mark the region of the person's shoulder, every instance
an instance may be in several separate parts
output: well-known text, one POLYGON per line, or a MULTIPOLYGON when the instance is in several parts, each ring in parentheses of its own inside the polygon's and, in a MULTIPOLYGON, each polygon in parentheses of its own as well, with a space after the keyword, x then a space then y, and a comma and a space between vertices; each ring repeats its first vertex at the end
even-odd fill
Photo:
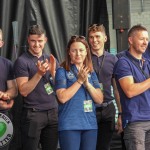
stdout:
POLYGON ((29 57, 28 57, 26 52, 23 53, 15 60, 18 61, 28 60, 29 57))
POLYGON ((132 63, 131 62, 126 56, 123 56, 119 58, 115 65, 115 68, 119 66, 122 68, 123 67, 127 65, 128 63, 128 65, 132 63))
POLYGON ((23 52, 18 58, 18 59, 27 57, 27 53, 25 52, 23 52))
POLYGON ((116 54, 116 56, 119 60, 122 56, 126 56, 126 54, 127 50, 124 50, 116 54))
POLYGON ((15 60, 14 65, 15 66, 24 66, 24 67, 28 64, 30 64, 31 60, 30 62, 26 54, 27 53, 23 53, 15 60))
POLYGON ((58 67, 56 71, 59 72, 65 72, 66 71, 65 68, 61 67, 58 67))
POLYGON ((118 59, 115 55, 110 53, 106 51, 105 53, 106 57, 107 63, 110 63, 115 64, 116 63, 118 59))
POLYGON ((9 59, 4 57, 0 56, 0 58, 2 61, 11 62, 9 59))
POLYGON ((57 67, 55 78, 55 80, 62 79, 64 79, 62 78, 66 75, 66 71, 63 67, 59 67, 58 69, 57 67))
POLYGON ((0 62, 6 64, 12 65, 13 64, 12 61, 7 58, 0 56, 0 62))
POLYGON ((105 51, 105 53, 106 57, 115 58, 117 58, 115 55, 110 53, 111 52, 105 51))
POLYGON ((105 55, 111 57, 115 57, 115 55, 110 53, 111 52, 105 51, 105 55))

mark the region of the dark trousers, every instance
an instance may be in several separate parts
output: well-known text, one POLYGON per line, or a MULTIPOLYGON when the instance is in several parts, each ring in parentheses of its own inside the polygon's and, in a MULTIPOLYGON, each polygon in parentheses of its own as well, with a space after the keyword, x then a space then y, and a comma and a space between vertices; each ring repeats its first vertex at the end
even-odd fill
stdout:
POLYGON ((124 137, 124 132, 122 132, 121 135, 121 140, 122 146, 122 150, 126 150, 126 148, 123 137, 124 137))
POLYGON ((8 150, 9 149, 9 145, 7 145, 1 148, 0 149, 1 150, 8 150))
POLYGON ((21 123, 21 127, 22 145, 22 150, 37 150, 39 142, 41 143, 42 149, 43 150, 55 150, 57 149, 58 139, 58 114, 57 109, 47 110, 49 111, 34 111, 31 109, 24 108, 22 114, 21 123))
POLYGON ((115 130, 115 114, 116 112, 115 107, 113 103, 110 104, 106 107, 102 107, 96 108, 96 112, 98 127, 98 133, 97 144, 97 148, 95 149, 100 150, 110 150, 110 146, 113 134, 113 133, 115 130))

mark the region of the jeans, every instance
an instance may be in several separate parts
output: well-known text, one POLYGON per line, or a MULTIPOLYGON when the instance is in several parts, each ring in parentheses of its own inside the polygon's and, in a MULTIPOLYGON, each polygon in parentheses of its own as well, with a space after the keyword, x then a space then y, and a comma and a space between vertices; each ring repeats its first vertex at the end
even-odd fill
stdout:
POLYGON ((59 138, 60 146, 61 150, 95 150, 96 148, 97 132, 97 130, 63 130, 65 131, 60 131, 59 134, 59 138))
POLYGON ((116 113, 115 107, 113 103, 109 104, 108 106, 104 107, 100 107, 96 108, 96 114, 98 126, 98 132, 97 145, 96 150, 110 150, 110 146, 113 134, 113 133, 115 130, 115 111, 116 113))
POLYGON ((146 121, 142 122, 135 122, 127 124, 126 128, 124 130, 124 139, 126 147, 127 150, 150 150, 150 121, 146 121))
POLYGON ((58 139, 58 113, 57 109, 53 109, 46 111, 35 111, 31 109, 25 108, 24 107, 22 114, 21 123, 21 127, 22 145, 22 150, 36 150, 40 141, 42 148, 42 150, 55 150, 57 149, 58 139))

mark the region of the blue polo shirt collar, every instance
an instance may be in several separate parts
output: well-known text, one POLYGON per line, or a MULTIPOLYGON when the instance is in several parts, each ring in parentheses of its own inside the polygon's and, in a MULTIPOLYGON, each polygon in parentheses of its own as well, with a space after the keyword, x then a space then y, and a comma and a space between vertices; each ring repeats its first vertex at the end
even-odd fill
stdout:
POLYGON ((93 53, 92 52, 92 56, 100 58, 101 57, 105 55, 106 55, 106 51, 104 50, 103 54, 100 56, 99 57, 93 53))
POLYGON ((142 58, 143 60, 135 58, 135 57, 131 55, 129 51, 126 51, 126 55, 130 60, 134 61, 134 64, 135 62, 138 66, 142 66, 141 65, 142 62, 140 62, 144 60, 143 66, 147 65, 148 64, 148 60, 144 57, 142 55, 142 58))

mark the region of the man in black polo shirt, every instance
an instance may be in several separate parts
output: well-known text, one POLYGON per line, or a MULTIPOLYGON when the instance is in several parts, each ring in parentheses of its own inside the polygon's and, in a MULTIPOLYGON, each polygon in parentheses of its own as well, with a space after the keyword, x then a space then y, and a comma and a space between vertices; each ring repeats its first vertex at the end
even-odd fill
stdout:
POLYGON ((115 129, 115 107, 113 103, 114 98, 115 95, 115 100, 116 100, 119 111, 121 111, 120 105, 120 101, 118 91, 115 83, 115 79, 113 77, 113 69, 115 64, 117 60, 117 58, 113 55, 104 50, 104 45, 107 40, 107 36, 106 35, 104 25, 94 24, 88 27, 88 38, 91 49, 93 65, 94 69, 97 74, 97 76, 101 85, 104 96, 104 101, 101 105, 97 105, 96 111, 98 126, 98 133, 97 146, 97 150, 109 150, 113 133, 115 129), (114 93, 114 96, 112 94, 112 89, 114 93))
POLYGON ((23 107, 23 111, 21 121, 22 148, 22 150, 36 150, 38 146, 39 140, 43 150, 57 150, 58 132, 57 125, 58 127, 57 104, 55 94, 53 90, 53 82, 55 74, 55 71, 58 66, 56 59, 51 55, 49 56, 44 53, 43 50, 47 40, 45 32, 40 25, 34 25, 29 28, 28 41, 29 47, 28 51, 23 53, 16 61, 14 66, 15 70, 16 79, 20 93, 23 97, 24 103, 23 107))
MULTIPOLYGON (((12 107, 14 103, 14 102, 13 98, 17 96, 17 88, 14 76, 13 70, 13 66, 11 61, 7 59, 0 56, 0 66, 1 70, 0 77, 0 113, 4 114, 8 116, 10 116, 9 111, 12 107)), ((1 121, 0 124, 1 122, 0 127, 1 127, 0 132, 0 139, 1 143, 0 146, 0 150, 7 150, 9 146, 8 144, 10 143, 6 142, 2 142, 4 138, 3 139, 2 132, 3 125, 1 121)), ((0 28, 0 48, 2 47, 4 43, 2 37, 2 31, 0 28)))

